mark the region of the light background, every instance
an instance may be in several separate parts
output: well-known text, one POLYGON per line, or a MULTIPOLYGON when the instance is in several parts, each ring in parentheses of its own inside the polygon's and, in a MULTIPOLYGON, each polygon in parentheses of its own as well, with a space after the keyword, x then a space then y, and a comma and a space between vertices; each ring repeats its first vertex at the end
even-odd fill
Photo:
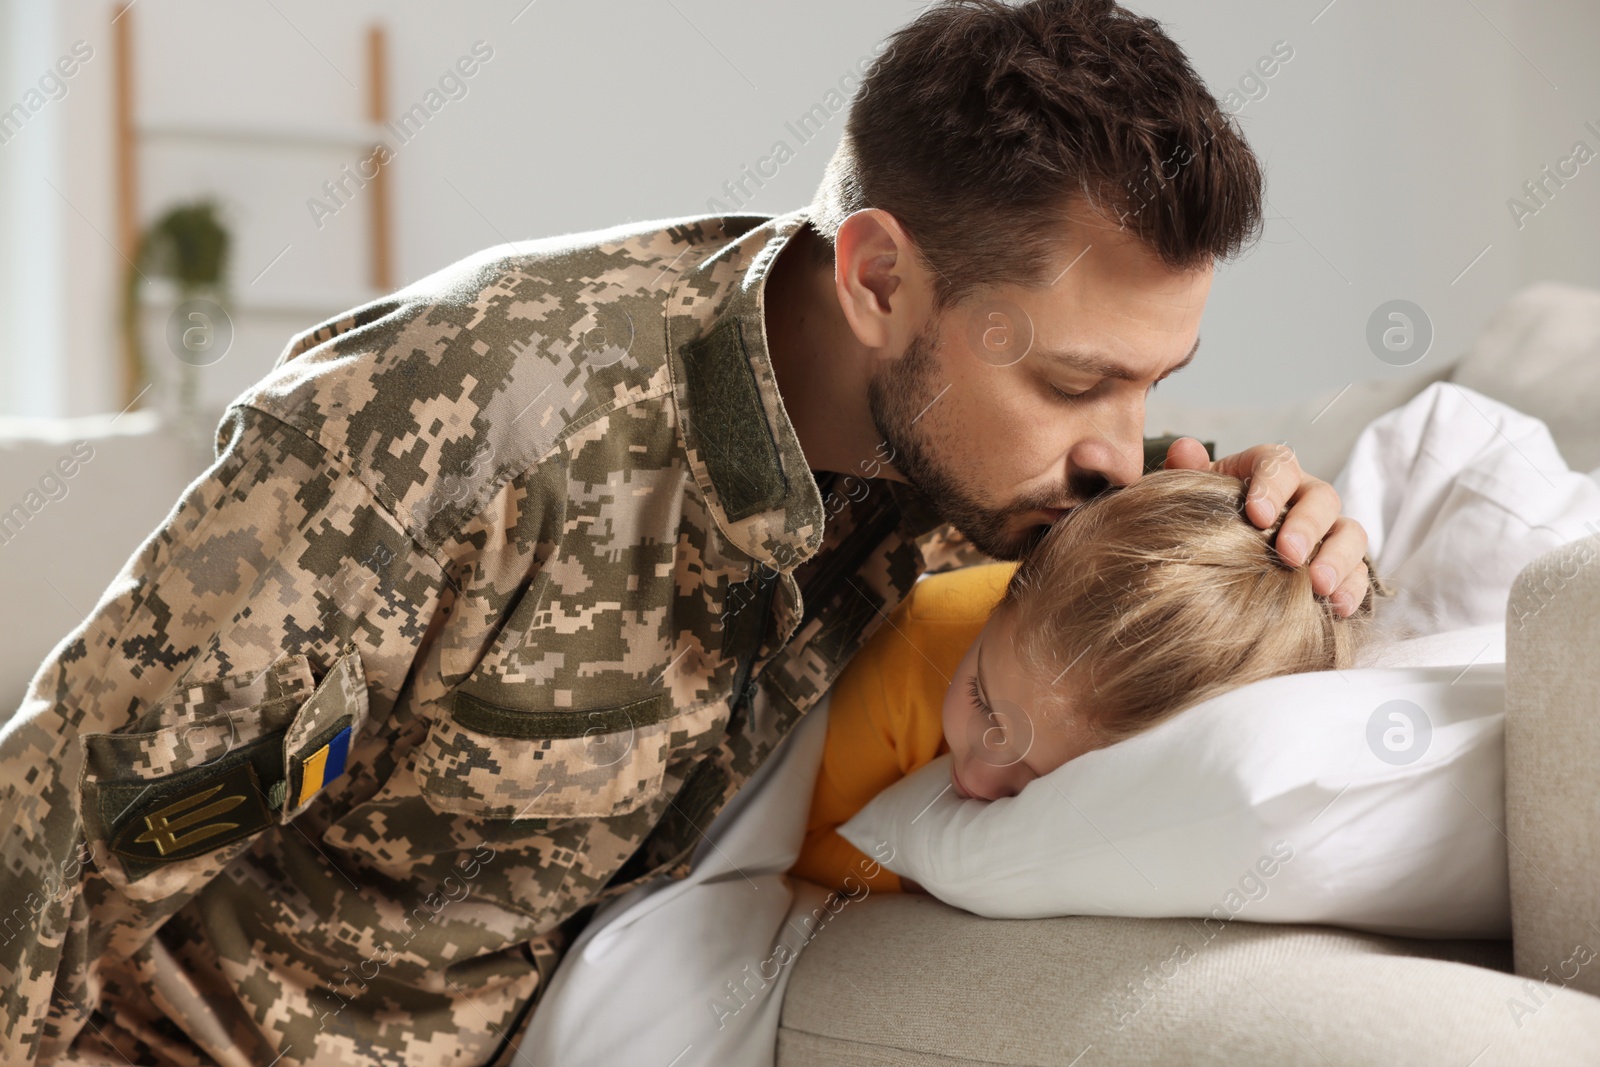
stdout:
MULTIPOLYGON (((224 360, 202 372, 205 403, 215 409, 267 370, 291 333, 365 299, 366 209, 360 195, 319 229, 306 203, 355 151, 173 135, 197 124, 244 135, 342 133, 357 127, 365 105, 365 26, 381 19, 391 36, 390 114, 411 106, 479 39, 495 54, 398 154, 392 168, 398 285, 490 244, 704 211, 726 183, 785 139, 796 154, 748 203, 771 213, 806 203, 838 138, 843 112, 803 146, 787 128, 920 6, 895 0, 720 0, 389 2, 139 0, 130 11, 137 51, 136 118, 146 130, 139 208, 146 223, 174 202, 207 191, 222 195, 235 228, 236 343, 224 360)), ((1219 272, 1202 328, 1206 345, 1193 367, 1161 386, 1162 399, 1211 404, 1272 403, 1304 398, 1356 381, 1406 374, 1377 360, 1365 343, 1366 319, 1381 302, 1402 297, 1423 306, 1437 331, 1427 362, 1455 360, 1503 299, 1532 280, 1557 279, 1600 287, 1600 161, 1583 167, 1519 230, 1506 202, 1581 140, 1600 152, 1600 65, 1600 6, 1572 0, 1411 0, 1407 3, 1154 0, 1129 6, 1163 21, 1220 98, 1281 40, 1295 52, 1239 118, 1267 170, 1270 209, 1262 242, 1219 272)), ((123 269, 114 248, 110 3, 8 0, 0 12, 0 108, 10 107, 79 38, 96 50, 61 98, 33 115, 0 154, 0 413, 56 417, 116 410, 117 295, 123 269)), ((146 310, 146 331, 159 348, 163 308, 146 310)))

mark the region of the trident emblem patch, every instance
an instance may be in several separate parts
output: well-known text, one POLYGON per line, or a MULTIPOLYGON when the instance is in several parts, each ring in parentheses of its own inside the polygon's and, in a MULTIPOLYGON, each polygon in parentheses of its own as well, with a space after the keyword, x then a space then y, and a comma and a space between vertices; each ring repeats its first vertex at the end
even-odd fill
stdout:
POLYGON ((169 792, 151 799, 124 824, 113 840, 113 850, 148 863, 165 863, 200 855, 268 827, 272 822, 252 763, 244 760, 199 782, 197 788, 179 793, 169 792))
POLYGON ((223 786, 219 784, 201 792, 182 799, 142 817, 148 829, 133 839, 135 843, 150 843, 163 856, 210 837, 238 827, 236 822, 208 821, 232 809, 247 799, 241 794, 228 796, 197 810, 190 809, 222 790, 223 786), (199 823, 197 828, 181 834, 176 832, 199 823))

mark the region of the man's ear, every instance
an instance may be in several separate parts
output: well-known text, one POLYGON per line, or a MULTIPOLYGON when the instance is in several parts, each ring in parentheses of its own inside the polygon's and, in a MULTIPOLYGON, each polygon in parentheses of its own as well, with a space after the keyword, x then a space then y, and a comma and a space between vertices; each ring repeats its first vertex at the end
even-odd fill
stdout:
POLYGON ((908 234, 891 213, 870 207, 850 214, 839 227, 834 241, 835 285, 841 309, 853 333, 863 346, 896 354, 904 350, 932 307, 928 273, 923 267, 908 234))

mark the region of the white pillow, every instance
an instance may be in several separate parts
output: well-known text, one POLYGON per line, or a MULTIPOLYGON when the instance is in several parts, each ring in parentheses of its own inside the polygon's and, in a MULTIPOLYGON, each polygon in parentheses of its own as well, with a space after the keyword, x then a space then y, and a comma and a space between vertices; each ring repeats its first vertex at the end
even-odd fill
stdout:
POLYGON ((1454 642, 1426 636, 1388 650, 1403 662, 1407 644, 1451 661, 1451 665, 1378 668, 1284 676, 1254 683, 1192 708, 1139 736, 1070 761, 1010 798, 986 802, 960 799, 949 787, 949 755, 940 757, 884 791, 839 830, 867 854, 894 856, 885 865, 950 904, 994 919, 1094 914, 1203 918, 1210 931, 1233 919, 1334 924, 1402 936, 1507 938, 1510 934, 1506 840, 1498 828, 1503 819, 1503 626, 1463 632, 1454 642))
POLYGON ((1467 354, 1452 369, 1453 380, 1496 397, 1547 424, 1571 467, 1587 470, 1600 462, 1600 421, 1595 418, 1596 399, 1600 394, 1600 290, 1554 281, 1536 282, 1517 292, 1495 311, 1467 354))
POLYGON ((1600 485, 1570 470, 1540 421, 1455 383, 1438 383, 1363 429, 1336 483, 1349 513, 1367 529, 1377 571, 1400 588, 1400 596, 1380 603, 1379 621, 1410 627, 1413 640, 1375 643, 1350 671, 1291 675, 1247 685, 1186 711, 1145 734, 1078 758, 1027 786, 1018 796, 989 803, 962 800, 949 790, 949 756, 942 757, 880 794, 839 831, 867 854, 891 846, 890 867, 949 903, 992 918, 1090 914, 1327 923, 1398 935, 1505 938, 1510 934, 1504 807, 1503 715, 1506 602, 1514 576, 1542 552, 1595 531, 1600 513, 1600 485))

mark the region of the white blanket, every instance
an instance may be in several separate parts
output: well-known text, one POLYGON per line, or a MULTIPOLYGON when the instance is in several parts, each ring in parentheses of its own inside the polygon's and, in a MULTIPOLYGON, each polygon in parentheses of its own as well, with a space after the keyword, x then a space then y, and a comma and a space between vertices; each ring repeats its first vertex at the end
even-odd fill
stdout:
MULTIPOLYGON (((520 1043, 519 1067, 643 1064, 748 1067, 773 1064, 781 1003, 794 955, 851 901, 783 874, 798 856, 826 727, 826 697, 711 825, 684 881, 648 884, 602 908, 565 957, 520 1043)), ((1377 569, 1407 588, 1386 614, 1421 634, 1440 634, 1448 645, 1470 628, 1503 622, 1507 596, 1514 574, 1545 549, 1600 531, 1600 493, 1589 480, 1545 477, 1567 469, 1542 423, 1468 390, 1442 382, 1364 431, 1337 482, 1348 513, 1366 527, 1377 569)), ((1483 647, 1478 662, 1503 661, 1503 647, 1483 647)), ((1366 665, 1387 666, 1381 654, 1367 657, 1366 665)))
POLYGON ((611 1067, 625 1065, 753 1067, 774 1062, 779 1015, 794 957, 814 936, 826 936, 829 919, 852 901, 785 874, 798 857, 823 748, 829 697, 825 694, 757 773, 711 823, 684 880, 649 882, 603 906, 569 949, 521 1040, 516 1067, 611 1067))
POLYGON ((1461 385, 1447 382, 1430 385, 1404 406, 1374 420, 1358 439, 1334 485, 1341 495, 1344 513, 1363 524, 1377 571, 1401 590, 1381 611, 1386 628, 1401 626, 1423 636, 1506 622, 1508 595, 1517 574, 1539 554, 1600 532, 1600 493, 1593 478, 1571 471, 1543 422, 1461 385))

